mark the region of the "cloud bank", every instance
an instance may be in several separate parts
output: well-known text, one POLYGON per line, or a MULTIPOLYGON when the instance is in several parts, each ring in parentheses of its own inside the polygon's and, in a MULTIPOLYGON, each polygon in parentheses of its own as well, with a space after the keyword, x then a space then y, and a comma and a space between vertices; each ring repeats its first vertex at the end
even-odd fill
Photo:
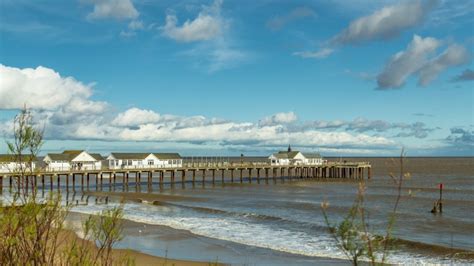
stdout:
MULTIPOLYGON (((82 83, 71 77, 64 77, 52 69, 44 67, 22 69, 0 65, 0 75, 5 82, 0 83, 0 110, 15 109, 22 108, 25 103, 33 110, 37 122, 45 126, 45 135, 47 139, 60 140, 140 141, 169 142, 196 144, 216 143, 223 147, 252 147, 259 148, 285 146, 289 143, 296 146, 312 148, 323 147, 334 149, 391 149, 397 146, 396 142, 386 137, 367 134, 371 125, 358 120, 349 125, 343 122, 313 122, 306 125, 298 120, 297 114, 290 112, 282 112, 263 118, 257 122, 239 122, 201 116, 179 116, 168 114, 161 114, 154 111, 133 107, 116 114, 108 103, 93 100, 93 87, 82 83), (340 130, 342 125, 346 125, 349 130, 340 130), (367 130, 361 128, 367 126, 367 130)), ((11 121, 7 121, 0 130, 2 134, 11 135, 11 121)))

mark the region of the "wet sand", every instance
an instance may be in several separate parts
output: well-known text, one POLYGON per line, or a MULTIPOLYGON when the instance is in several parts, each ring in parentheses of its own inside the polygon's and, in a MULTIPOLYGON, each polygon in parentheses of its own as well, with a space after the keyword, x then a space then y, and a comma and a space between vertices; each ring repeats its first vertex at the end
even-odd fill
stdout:
MULTIPOLYGON (((129 258, 133 260, 136 265, 161 265, 192 266, 225 265, 216 261, 194 261, 177 259, 173 259, 166 256, 161 257, 144 253, 134 249, 126 248, 128 249, 118 248, 114 248, 111 255, 115 258, 129 258)), ((84 243, 90 249, 98 249, 92 242, 84 240, 75 232, 80 232, 80 225, 79 221, 86 219, 86 215, 70 212, 67 217, 66 224, 69 229, 62 232, 60 238, 64 239, 63 244, 76 240, 80 243, 84 243)), ((125 220, 123 222, 124 229, 124 233, 136 232, 138 228, 143 228, 143 225, 125 220)))

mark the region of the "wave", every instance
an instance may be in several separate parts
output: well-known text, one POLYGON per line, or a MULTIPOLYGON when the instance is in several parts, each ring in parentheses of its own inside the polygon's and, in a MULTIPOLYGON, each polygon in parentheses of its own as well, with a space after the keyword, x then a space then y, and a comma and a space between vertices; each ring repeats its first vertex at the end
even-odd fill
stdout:
MULTIPOLYGON (((243 213, 236 217, 230 216, 222 216, 209 215, 208 211, 215 212, 215 210, 204 208, 205 212, 191 213, 184 208, 168 205, 160 206, 145 204, 137 204, 132 203, 124 205, 124 218, 132 221, 141 223, 167 226, 176 229, 185 230, 196 235, 262 248, 294 254, 312 257, 323 257, 339 259, 345 259, 344 254, 336 248, 336 246, 330 235, 322 233, 310 233, 302 231, 280 228, 276 229, 263 223, 254 223, 242 218, 243 213)), ((417 255, 404 251, 398 251, 390 257, 390 263, 439 263, 446 262, 446 258, 435 256, 429 254, 417 255)), ((79 206, 72 209, 72 211, 91 214, 96 214, 108 206, 99 205, 101 206, 79 206)))

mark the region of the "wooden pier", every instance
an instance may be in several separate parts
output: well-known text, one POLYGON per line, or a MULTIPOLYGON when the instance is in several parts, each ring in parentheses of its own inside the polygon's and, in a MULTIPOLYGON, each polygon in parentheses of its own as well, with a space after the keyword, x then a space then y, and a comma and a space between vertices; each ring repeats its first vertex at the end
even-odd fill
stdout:
MULTIPOLYGON (((207 183, 205 182, 234 183, 255 182, 260 183, 261 180, 278 179, 304 179, 308 178, 321 179, 337 179, 358 180, 371 177, 371 165, 367 162, 329 162, 322 165, 270 165, 266 163, 256 163, 228 164, 223 163, 185 164, 181 167, 171 168, 144 168, 122 169, 81 170, 59 171, 40 171, 26 177, 26 184, 33 189, 41 188, 74 190, 78 187, 82 190, 90 190, 92 186, 97 190, 102 190, 105 185, 110 191, 120 187, 127 192, 130 185, 134 185, 138 191, 145 184, 150 191, 154 184, 169 184, 173 187, 177 183, 185 184, 191 182, 194 186, 195 182, 207 183)), ((18 177, 17 175, 0 173, 0 194, 3 189, 3 184, 8 178, 8 184, 10 191, 16 183, 19 190, 20 182, 15 181, 18 177)))

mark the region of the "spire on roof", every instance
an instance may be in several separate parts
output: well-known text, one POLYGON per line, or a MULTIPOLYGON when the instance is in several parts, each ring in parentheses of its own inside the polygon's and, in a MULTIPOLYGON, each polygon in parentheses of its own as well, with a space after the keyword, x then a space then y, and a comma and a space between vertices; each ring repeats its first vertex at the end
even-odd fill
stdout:
POLYGON ((288 152, 289 154, 292 150, 290 144, 288 147, 288 152))

